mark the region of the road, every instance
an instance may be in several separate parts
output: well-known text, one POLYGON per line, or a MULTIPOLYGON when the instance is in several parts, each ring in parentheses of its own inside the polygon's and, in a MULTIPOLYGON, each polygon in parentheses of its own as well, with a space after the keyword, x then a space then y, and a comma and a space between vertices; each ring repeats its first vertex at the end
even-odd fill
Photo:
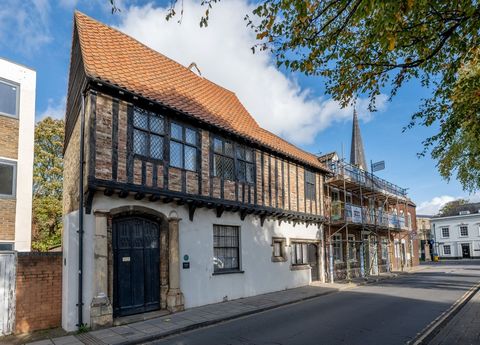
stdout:
POLYGON ((347 290, 223 323, 155 341, 148 344, 205 345, 280 345, 337 344, 360 345, 383 344, 404 344, 410 340, 434 319, 447 309, 471 287, 480 280, 480 260, 471 260, 436 264, 414 273, 373 285, 369 285, 347 290))

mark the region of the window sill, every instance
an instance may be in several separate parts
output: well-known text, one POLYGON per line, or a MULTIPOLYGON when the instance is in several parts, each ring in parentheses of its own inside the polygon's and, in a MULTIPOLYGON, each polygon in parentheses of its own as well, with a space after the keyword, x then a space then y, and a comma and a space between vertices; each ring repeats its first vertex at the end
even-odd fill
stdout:
POLYGON ((274 262, 286 262, 287 260, 287 258, 285 257, 278 257, 272 256, 271 261, 274 262))
POLYGON ((242 274, 245 272, 242 270, 224 270, 226 271, 221 271, 213 272, 212 275, 217 275, 234 274, 238 274, 238 273, 242 274))
POLYGON ((291 271, 302 270, 310 269, 311 267, 310 265, 306 264, 297 264, 295 265, 291 265, 290 268, 291 271))

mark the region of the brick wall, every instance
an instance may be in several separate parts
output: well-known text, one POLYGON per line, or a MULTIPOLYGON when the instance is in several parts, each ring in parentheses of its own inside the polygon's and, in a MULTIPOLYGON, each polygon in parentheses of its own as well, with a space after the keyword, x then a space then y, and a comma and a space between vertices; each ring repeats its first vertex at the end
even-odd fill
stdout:
POLYGON ((16 203, 16 199, 0 199, 0 240, 15 240, 15 223, 16 203))
POLYGON ((16 318, 15 333, 23 333, 43 329, 59 327, 61 324, 61 305, 62 297, 61 293, 62 285, 62 253, 39 253, 30 252, 26 253, 18 253, 17 275, 16 282, 16 318))
POLYGON ((13 159, 17 159, 18 153, 19 122, 18 119, 8 117, 0 115, 0 156, 13 159))

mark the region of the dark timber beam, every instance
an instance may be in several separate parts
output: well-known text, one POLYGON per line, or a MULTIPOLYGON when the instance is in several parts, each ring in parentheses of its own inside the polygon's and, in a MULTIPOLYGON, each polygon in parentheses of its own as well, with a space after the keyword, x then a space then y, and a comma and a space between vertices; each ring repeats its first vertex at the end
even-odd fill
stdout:
POLYGON ((189 215, 190 222, 191 221, 193 221, 194 217, 195 209, 196 211, 197 205, 195 203, 191 202, 192 203, 188 203, 189 215))
POLYGON ((247 209, 242 209, 240 212, 240 218, 243 222, 247 214, 247 209))
POLYGON ((260 223, 262 227, 263 227, 265 220, 267 216, 266 214, 262 214, 260 217, 260 223))
POLYGON ((107 196, 112 196, 114 194, 114 190, 110 188, 108 188, 104 190, 104 195, 107 196))
POLYGON ((121 190, 119 193, 119 197, 121 198, 125 198, 128 197, 129 193, 127 190, 121 190))
POLYGON ((223 206, 217 206, 216 210, 216 214, 217 218, 220 218, 222 215, 225 209, 223 206))
POLYGON ((134 199, 137 200, 142 200, 145 196, 145 194, 140 192, 139 192, 135 194, 134 199))

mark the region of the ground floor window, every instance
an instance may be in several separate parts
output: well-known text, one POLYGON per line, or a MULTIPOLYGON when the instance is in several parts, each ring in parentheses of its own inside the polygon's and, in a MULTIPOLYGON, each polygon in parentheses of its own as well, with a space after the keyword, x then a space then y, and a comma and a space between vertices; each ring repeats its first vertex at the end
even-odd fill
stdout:
POLYGON ((14 249, 14 243, 8 242, 0 242, 0 251, 10 251, 14 249))
POLYGON ((213 231, 214 241, 214 272, 236 271, 240 269, 240 257, 239 253, 240 235, 240 228, 237 226, 215 225, 213 231))
POLYGON ((272 245, 273 249, 272 256, 272 260, 273 262, 277 262, 286 261, 287 259, 285 251, 286 242, 286 238, 272 238, 272 245))
POLYGON ((449 245, 445 245, 444 244, 443 249, 445 255, 450 255, 451 253, 451 246, 449 245))
POLYGON ((386 239, 382 239, 381 242, 381 255, 382 260, 387 260, 388 254, 388 241, 386 239))
POLYGON ((349 234, 348 237, 348 250, 349 260, 351 261, 355 261, 357 260, 356 255, 357 251, 356 246, 355 237, 353 234, 349 234))
POLYGON ((292 243, 292 264, 295 265, 301 265, 308 264, 308 244, 306 243, 292 243))
POLYGON ((337 234, 333 235, 333 255, 334 261, 343 261, 342 241, 342 237, 341 234, 337 234))

